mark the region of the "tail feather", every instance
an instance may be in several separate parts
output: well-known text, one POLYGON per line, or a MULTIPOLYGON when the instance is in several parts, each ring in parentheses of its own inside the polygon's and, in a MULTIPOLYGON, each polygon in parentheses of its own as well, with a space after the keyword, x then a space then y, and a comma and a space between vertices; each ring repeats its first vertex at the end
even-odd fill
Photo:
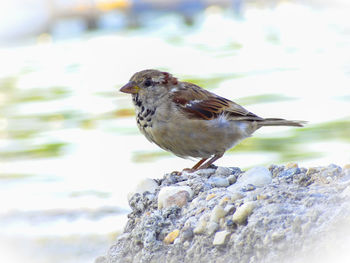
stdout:
POLYGON ((258 126, 260 127, 265 126, 289 126, 302 127, 307 123, 306 121, 294 120, 287 120, 279 118, 267 118, 258 122, 258 126))

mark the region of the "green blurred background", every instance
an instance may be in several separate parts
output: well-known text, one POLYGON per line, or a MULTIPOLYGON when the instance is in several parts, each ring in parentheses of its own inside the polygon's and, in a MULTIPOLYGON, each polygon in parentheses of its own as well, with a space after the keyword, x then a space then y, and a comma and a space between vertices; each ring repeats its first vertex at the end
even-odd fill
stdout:
POLYGON ((258 165, 281 164, 296 162, 303 166, 319 166, 334 163, 342 166, 350 162, 350 4, 344 0, 331 1, 223 0, 137 0, 5 0, 0 2, 0 232, 1 262, 93 262, 95 257, 104 253, 123 227, 128 209, 126 196, 140 179, 147 177, 160 178, 164 173, 193 166, 193 160, 183 160, 161 150, 147 141, 137 129, 130 97, 117 91, 136 71, 151 68, 169 71, 180 79, 195 83, 243 105, 251 111, 263 117, 277 117, 310 121, 305 128, 272 127, 259 130, 255 136, 244 141, 218 161, 217 165, 247 168, 258 165))

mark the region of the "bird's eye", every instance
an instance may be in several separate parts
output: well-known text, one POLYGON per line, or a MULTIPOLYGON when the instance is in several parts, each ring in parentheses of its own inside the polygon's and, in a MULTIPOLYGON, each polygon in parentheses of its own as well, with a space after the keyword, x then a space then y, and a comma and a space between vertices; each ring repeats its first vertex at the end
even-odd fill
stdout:
POLYGON ((149 79, 147 79, 144 83, 145 86, 148 87, 152 85, 152 81, 149 79))

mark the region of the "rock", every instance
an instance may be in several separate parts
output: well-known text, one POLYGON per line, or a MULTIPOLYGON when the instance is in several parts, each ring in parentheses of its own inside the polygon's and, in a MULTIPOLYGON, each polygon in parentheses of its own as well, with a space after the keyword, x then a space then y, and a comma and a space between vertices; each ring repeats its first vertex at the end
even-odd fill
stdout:
POLYGON ((244 203, 242 206, 238 207, 232 217, 233 222, 239 224, 244 224, 249 216, 252 214, 254 207, 254 202, 246 202, 248 203, 244 203))
POLYGON ((226 187, 230 185, 229 180, 227 178, 219 177, 210 177, 208 181, 207 182, 213 187, 226 187))
POLYGON ((183 242, 188 241, 192 239, 194 235, 194 230, 193 232, 192 228, 189 228, 185 229, 181 232, 180 237, 181 242, 185 243, 183 242))
POLYGON ((232 219, 228 219, 226 222, 226 226, 231 227, 235 225, 235 224, 232 219))
POLYGON ((236 175, 234 174, 231 175, 227 178, 230 184, 231 185, 235 183, 236 183, 237 179, 236 175))
POLYGON ((229 202, 231 202, 231 198, 228 196, 223 197, 219 202, 219 205, 223 207, 229 202))
POLYGON ((207 195, 206 200, 207 201, 211 200, 212 198, 216 197, 216 194, 210 193, 212 194, 207 195))
POLYGON ((234 212, 235 212, 236 209, 234 205, 227 205, 224 210, 225 210, 226 215, 231 214, 234 212))
POLYGON ((231 197, 231 202, 236 202, 234 201, 239 200, 243 198, 244 196, 242 193, 236 192, 232 194, 231 197))
POLYGON ((286 166, 287 169, 292 168, 298 168, 298 164, 296 163, 288 163, 286 166))
POLYGON ((101 256, 97 258, 96 258, 94 262, 95 263, 108 263, 108 262, 105 256, 101 256))
POLYGON ((270 171, 266 168, 261 166, 259 166, 250 169, 241 175, 238 179, 236 183, 228 187, 228 191, 235 192, 247 186, 248 185, 253 185, 257 187, 261 187, 270 183, 271 183, 272 179, 272 175, 270 171))
POLYGON ((180 232, 181 231, 177 229, 171 232, 164 238, 163 242, 167 244, 170 244, 174 242, 174 241, 178 236, 180 232))
POLYGON ((278 176, 285 179, 292 179, 294 175, 299 174, 301 172, 299 168, 297 167, 293 167, 295 168, 289 168, 281 172, 278 176))
POLYGON ((218 167, 215 172, 215 176, 224 177, 226 177, 232 174, 232 170, 230 168, 226 167, 218 167))
POLYGON ((194 231, 193 229, 194 234, 202 234, 206 229, 207 223, 206 221, 202 219, 202 220, 199 221, 197 225, 194 229, 194 231))
POLYGON ((213 244, 214 245, 223 245, 227 243, 229 235, 232 233, 230 232, 225 230, 223 231, 217 232, 214 237, 213 244))
POLYGON ((319 167, 311 167, 309 168, 308 169, 306 175, 311 175, 315 173, 319 172, 319 167))
POLYGON ((215 233, 219 228, 219 224, 213 221, 210 221, 207 225, 207 233, 209 236, 215 233))
POLYGON ((259 194, 261 195, 257 195, 257 200, 263 200, 268 199, 268 196, 264 194, 259 194))
MULTIPOLYGON (((200 262, 214 262, 218 263, 235 262, 245 263, 276 262, 292 263, 299 262, 318 262, 320 252, 327 253, 329 245, 336 244, 334 252, 338 253, 338 248, 350 243, 350 227, 348 223, 350 216, 350 169, 332 165, 305 169, 293 163, 286 166, 269 165, 269 171, 262 167, 251 169, 244 173, 238 168, 229 168, 233 173, 228 175, 228 170, 222 168, 203 170, 181 176, 169 173, 159 180, 159 186, 152 192, 135 193, 129 201, 132 211, 128 216, 128 220, 123 232, 117 239, 106 255, 97 259, 102 262, 117 263, 147 262, 151 263, 200 262), (210 186, 211 178, 225 178, 233 185, 225 187, 210 186), (233 183, 233 176, 238 180, 233 183), (316 256, 310 260, 312 253, 316 256)), ((345 249, 347 257, 350 252, 345 249)))
POLYGON ((244 186, 243 186, 241 190, 244 192, 252 191, 256 189, 256 187, 252 184, 248 184, 244 186))
POLYGON ((219 205, 217 205, 217 207, 216 205, 211 213, 210 220, 211 221, 218 223, 220 219, 224 217, 226 214, 225 210, 219 205))
POLYGON ((144 192, 155 193, 159 186, 158 185, 153 179, 149 178, 145 178, 138 183, 133 191, 128 194, 128 198, 129 202, 130 200, 134 194, 143 194, 144 192))
POLYGON ((186 186, 169 186, 162 188, 158 195, 158 209, 160 209, 168 207, 175 205, 181 207, 187 204, 189 198, 193 197, 193 192, 190 187, 186 186))
POLYGON ((201 169, 194 172, 197 175, 207 177, 212 175, 215 171, 215 169, 209 168, 205 169, 201 169))

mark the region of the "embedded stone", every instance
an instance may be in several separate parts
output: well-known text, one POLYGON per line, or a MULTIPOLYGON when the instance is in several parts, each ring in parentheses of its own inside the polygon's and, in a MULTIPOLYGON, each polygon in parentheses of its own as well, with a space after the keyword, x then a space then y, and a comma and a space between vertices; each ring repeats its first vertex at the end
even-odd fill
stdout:
POLYGON ((222 245, 226 244, 229 238, 231 232, 230 232, 226 230, 218 232, 217 232, 214 237, 213 244, 214 245, 222 245))
POLYGON ((210 220, 211 221, 218 223, 220 219, 221 218, 225 216, 226 214, 225 210, 219 205, 215 206, 211 213, 210 220))
POLYGON ((164 239, 163 242, 167 244, 170 244, 174 242, 174 241, 178 236, 180 232, 178 229, 175 230, 169 233, 168 234, 164 239))
POLYGON ((186 186, 169 186, 162 188, 158 195, 158 209, 169 207, 176 205, 180 207, 182 207, 187 204, 188 200, 193 196, 193 192, 190 187, 186 186))
POLYGON ((248 203, 244 203, 242 206, 238 207, 232 217, 233 222, 237 223, 238 224, 244 224, 249 216, 251 215, 253 211, 255 206, 254 202, 246 202, 248 203))

